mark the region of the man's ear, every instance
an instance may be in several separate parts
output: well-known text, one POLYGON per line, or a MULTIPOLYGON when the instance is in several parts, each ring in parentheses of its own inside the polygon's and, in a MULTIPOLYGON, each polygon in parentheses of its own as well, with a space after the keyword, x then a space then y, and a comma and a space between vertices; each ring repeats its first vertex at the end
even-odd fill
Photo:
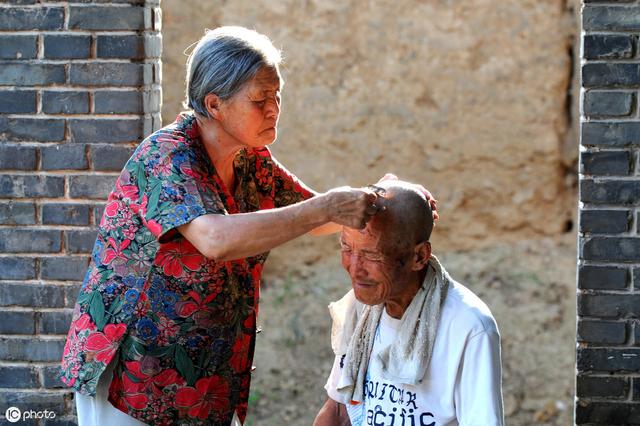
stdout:
POLYGON ((416 245, 414 248, 414 253, 412 269, 414 271, 419 271, 423 269, 427 263, 431 255, 431 246, 429 241, 425 241, 416 245))
POLYGON ((217 120, 221 120, 221 114, 220 107, 222 102, 216 94, 210 93, 205 96, 204 101, 204 106, 210 117, 217 120))

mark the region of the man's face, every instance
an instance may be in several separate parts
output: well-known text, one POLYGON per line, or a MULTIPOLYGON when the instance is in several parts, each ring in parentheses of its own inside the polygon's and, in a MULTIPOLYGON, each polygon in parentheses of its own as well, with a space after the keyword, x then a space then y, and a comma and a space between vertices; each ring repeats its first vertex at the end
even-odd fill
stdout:
POLYGON ((376 227, 374 218, 363 231, 344 227, 341 237, 341 247, 342 265, 351 277, 352 285, 357 299, 361 302, 368 305, 377 305, 402 295, 408 289, 406 285, 407 277, 411 272, 411 261, 414 252, 402 244, 394 243, 394 238, 383 229, 376 227))

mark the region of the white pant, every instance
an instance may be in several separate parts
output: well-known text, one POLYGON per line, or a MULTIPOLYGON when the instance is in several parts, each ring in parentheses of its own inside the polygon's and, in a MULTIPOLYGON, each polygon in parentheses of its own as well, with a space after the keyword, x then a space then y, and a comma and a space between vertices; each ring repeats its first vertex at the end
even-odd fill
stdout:
MULTIPOLYGON (((96 388, 96 397, 91 397, 75 392, 75 397, 78 421, 78 426, 145 426, 146 424, 115 408, 108 400, 108 391, 113 375, 113 371, 115 364, 115 357, 101 375, 96 388)), ((230 426, 242 426, 235 412, 230 426)))

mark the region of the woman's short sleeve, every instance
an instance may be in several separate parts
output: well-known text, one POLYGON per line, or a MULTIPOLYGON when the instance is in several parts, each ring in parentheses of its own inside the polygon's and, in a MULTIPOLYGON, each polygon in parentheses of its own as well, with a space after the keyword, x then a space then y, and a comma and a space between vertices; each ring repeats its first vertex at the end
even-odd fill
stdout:
POLYGON ((284 166, 273 157, 271 157, 273 164, 274 194, 274 202, 276 207, 283 207, 303 201, 314 196, 315 192, 307 186, 294 175, 287 170, 284 166))
POLYGON ((177 143, 169 138, 163 141, 162 137, 151 138, 143 142, 127 165, 131 174, 131 181, 135 182, 138 190, 137 211, 145 225, 162 242, 166 242, 175 236, 176 228, 206 214, 226 214, 225 207, 211 177, 210 166, 201 149, 182 143, 177 143))

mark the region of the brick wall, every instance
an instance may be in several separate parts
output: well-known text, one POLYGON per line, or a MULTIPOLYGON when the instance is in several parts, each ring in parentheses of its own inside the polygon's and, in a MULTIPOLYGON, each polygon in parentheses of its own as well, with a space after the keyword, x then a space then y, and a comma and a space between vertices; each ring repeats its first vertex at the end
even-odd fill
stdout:
POLYGON ((73 403, 68 392, 60 386, 55 376, 77 292, 85 272, 104 202, 118 174, 135 145, 142 137, 160 126, 160 59, 161 49, 159 0, 149 1, 106 0, 67 2, 39 0, 13 0, 0 3, 0 417, 9 405, 25 410, 54 410, 57 414, 55 424, 73 423, 73 403))
POLYGON ((600 425, 640 424, 640 278, 640 240, 639 229, 640 181, 639 149, 640 145, 640 109, 638 105, 638 89, 640 85, 640 73, 638 36, 640 32, 640 3, 632 0, 598 1, 585 0, 582 18, 584 32, 582 54, 582 113, 580 175, 580 212, 578 280, 577 383, 576 423, 600 425))

